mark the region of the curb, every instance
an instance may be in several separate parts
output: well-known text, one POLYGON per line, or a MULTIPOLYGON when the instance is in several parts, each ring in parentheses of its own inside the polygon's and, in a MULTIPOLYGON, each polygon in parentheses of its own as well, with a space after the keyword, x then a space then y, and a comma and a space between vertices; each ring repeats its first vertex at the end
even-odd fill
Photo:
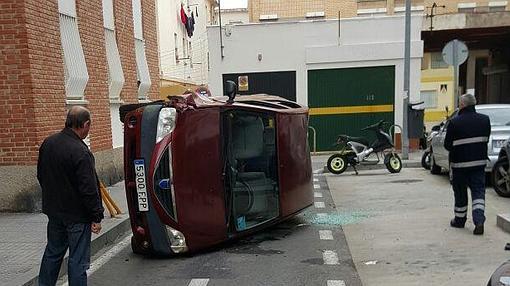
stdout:
MULTIPOLYGON (((377 164, 375 165, 358 165, 357 168, 358 171, 367 170, 377 170, 386 169, 386 166, 383 164, 377 164)), ((402 162, 402 168, 422 168, 421 163, 422 162, 415 162, 413 161, 405 162, 406 161, 402 162)), ((324 166, 322 170, 322 173, 330 173, 326 166, 324 166)), ((346 171, 348 170, 353 171, 353 167, 349 166, 346 171)))
POLYGON ((510 214, 498 214, 497 217, 497 226, 507 233, 510 233, 510 214))
MULTIPOLYGON (((104 248, 112 245, 121 237, 131 230, 130 222, 129 218, 127 214, 122 214, 117 220, 113 226, 99 235, 92 238, 91 245, 91 258, 104 248)), ((38 286, 38 280, 39 268, 33 268, 24 275, 15 281, 13 281, 16 285, 31 286, 38 286)), ((67 269, 68 255, 66 254, 63 261, 59 276, 60 277, 67 274, 67 269)))

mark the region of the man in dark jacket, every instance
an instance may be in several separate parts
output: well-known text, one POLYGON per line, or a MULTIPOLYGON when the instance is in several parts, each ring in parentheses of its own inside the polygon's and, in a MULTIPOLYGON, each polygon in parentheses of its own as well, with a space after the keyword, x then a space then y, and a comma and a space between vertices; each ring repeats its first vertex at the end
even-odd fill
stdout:
POLYGON ((47 235, 47 244, 42 260, 39 276, 39 285, 43 286, 56 284, 61 264, 67 249, 69 249, 68 272, 68 278, 70 286, 87 284, 87 278, 86 271, 89 267, 90 259, 90 248, 91 232, 99 233, 101 229, 101 221, 103 217, 103 210, 99 189, 98 179, 95 170, 94 158, 87 146, 82 140, 87 137, 90 129, 90 112, 84 107, 76 106, 69 109, 64 130, 45 139, 39 150, 39 157, 37 167, 37 177, 42 190, 42 196, 43 212, 48 216, 47 235))
POLYGON ((488 158, 487 149, 491 128, 489 117, 485 115, 477 113, 475 109, 476 99, 472 94, 466 94, 460 97, 460 110, 457 116, 450 120, 447 126, 447 130, 444 145, 449 152, 450 170, 455 199, 455 218, 451 220, 450 225, 457 228, 463 228, 467 218, 468 199, 467 190, 467 186, 471 189, 472 205, 472 214, 475 227, 473 234, 478 235, 482 235, 484 231, 484 226, 485 218, 484 214, 485 206, 485 168, 488 158))

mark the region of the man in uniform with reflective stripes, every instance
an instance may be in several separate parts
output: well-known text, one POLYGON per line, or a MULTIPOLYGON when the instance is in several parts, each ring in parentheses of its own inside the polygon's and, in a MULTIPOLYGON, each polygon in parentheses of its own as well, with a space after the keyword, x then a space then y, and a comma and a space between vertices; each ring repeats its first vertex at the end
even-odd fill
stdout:
POLYGON ((472 205, 472 214, 475 227, 473 234, 478 235, 482 235, 484 231, 484 226, 485 218, 484 214, 485 206, 485 167, 487 163, 488 156, 487 151, 487 144, 491 131, 490 120, 488 116, 477 113, 475 109, 476 99, 472 94, 465 94, 460 97, 459 107, 460 109, 457 116, 450 120, 448 124, 444 145, 449 152, 450 169, 455 201, 455 217, 451 220, 450 225, 457 228, 463 228, 467 218, 468 200, 467 187, 471 189, 472 205))

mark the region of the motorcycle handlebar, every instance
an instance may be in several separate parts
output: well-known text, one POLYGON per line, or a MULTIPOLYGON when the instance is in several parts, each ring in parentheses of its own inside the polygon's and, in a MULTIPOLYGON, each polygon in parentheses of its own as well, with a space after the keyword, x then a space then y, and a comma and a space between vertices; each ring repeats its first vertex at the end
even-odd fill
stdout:
POLYGON ((368 129, 378 128, 378 129, 382 128, 382 125, 388 123, 384 120, 380 120, 379 122, 372 125, 367 126, 361 129, 361 131, 370 130, 368 129))

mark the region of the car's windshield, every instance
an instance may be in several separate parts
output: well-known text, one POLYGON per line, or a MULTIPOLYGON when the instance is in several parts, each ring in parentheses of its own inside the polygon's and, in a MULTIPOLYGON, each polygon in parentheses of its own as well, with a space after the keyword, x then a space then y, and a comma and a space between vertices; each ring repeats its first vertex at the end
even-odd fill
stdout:
POLYGON ((491 122, 491 126, 501 126, 510 125, 510 108, 506 107, 504 108, 494 108, 478 109, 477 112, 489 116, 491 122))

